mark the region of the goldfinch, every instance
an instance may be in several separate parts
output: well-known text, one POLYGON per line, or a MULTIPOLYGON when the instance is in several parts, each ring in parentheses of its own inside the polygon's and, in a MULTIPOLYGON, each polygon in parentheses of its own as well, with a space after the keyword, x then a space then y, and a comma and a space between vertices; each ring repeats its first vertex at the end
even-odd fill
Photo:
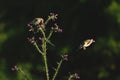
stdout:
POLYGON ((85 48, 89 46, 94 42, 96 41, 92 39, 88 39, 84 41, 82 45, 80 45, 80 50, 82 47, 85 51, 87 49, 85 48))

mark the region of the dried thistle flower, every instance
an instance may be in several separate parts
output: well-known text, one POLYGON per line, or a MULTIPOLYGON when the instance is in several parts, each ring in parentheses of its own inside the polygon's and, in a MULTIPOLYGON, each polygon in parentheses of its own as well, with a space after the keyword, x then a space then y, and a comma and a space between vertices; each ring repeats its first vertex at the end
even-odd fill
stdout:
POLYGON ((51 12, 49 16, 48 17, 48 18, 53 20, 54 22, 55 20, 56 19, 57 19, 58 14, 52 13, 51 12))
POLYGON ((44 23, 44 19, 42 18, 36 18, 31 22, 35 25, 40 25, 44 23))
POLYGON ((61 56, 63 60, 68 61, 68 55, 66 54, 61 56))
POLYGON ((35 33, 35 32, 39 32, 39 28, 43 29, 44 31, 45 27, 44 20, 43 18, 35 18, 33 21, 26 25, 30 27, 29 31, 31 31, 35 33))
POLYGON ((33 38, 27 38, 28 40, 31 44, 35 44, 35 37, 31 37, 33 38))
POLYGON ((72 74, 70 74, 69 80, 74 79, 80 79, 80 76, 76 73, 72 74))
POLYGON ((16 66, 15 66, 10 69, 13 71, 18 71, 20 69, 16 66))
POLYGON ((80 79, 80 76, 76 73, 75 72, 72 76, 74 77, 72 78, 79 79, 80 79))
POLYGON ((61 30, 58 25, 56 24, 58 23, 54 23, 54 27, 51 27, 51 29, 55 32, 62 32, 62 28, 61 30))

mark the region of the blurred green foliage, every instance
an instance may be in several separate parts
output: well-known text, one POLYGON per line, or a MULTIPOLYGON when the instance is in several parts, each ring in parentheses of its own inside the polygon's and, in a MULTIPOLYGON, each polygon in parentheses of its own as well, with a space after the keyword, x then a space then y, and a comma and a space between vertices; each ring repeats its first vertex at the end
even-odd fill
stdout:
POLYGON ((5 0, 0 2, 0 80, 23 80, 23 78, 22 74, 12 71, 11 72, 11 68, 15 65, 16 65, 20 66, 33 80, 44 80, 45 75, 44 74, 44 69, 41 57, 33 46, 27 41, 27 37, 31 36, 28 31, 27 23, 28 23, 32 20, 37 17, 43 17, 45 20, 50 12, 54 12, 59 14, 59 16, 57 21, 61 28, 63 28, 63 33, 59 34, 55 34, 52 38, 52 42, 56 45, 54 48, 49 47, 48 52, 48 56, 49 64, 51 69, 51 73, 54 73, 53 72, 52 68, 56 66, 56 62, 58 61, 60 54, 68 53, 69 55, 69 61, 64 63, 59 74, 58 79, 62 78, 62 80, 65 80, 66 78, 69 74, 68 72, 76 72, 80 73, 80 75, 81 79, 86 80, 120 80, 120 66, 119 62, 120 58, 120 36, 119 38, 120 30, 120 1, 118 0, 57 0, 59 1, 53 0, 52 1, 46 0, 26 0, 22 1, 18 0, 18 1, 13 0, 7 1, 9 0, 5 0), (89 38, 93 38, 97 41, 91 46, 86 49, 88 50, 78 50, 80 44, 84 40, 89 38))
POLYGON ((120 23, 120 3, 116 2, 118 1, 113 0, 109 7, 107 9, 109 13, 116 17, 118 23, 120 23))

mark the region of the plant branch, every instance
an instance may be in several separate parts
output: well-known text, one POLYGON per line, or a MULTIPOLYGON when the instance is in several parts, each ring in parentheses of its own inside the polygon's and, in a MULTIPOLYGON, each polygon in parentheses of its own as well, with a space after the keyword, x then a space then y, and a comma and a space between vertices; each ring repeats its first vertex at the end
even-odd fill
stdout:
POLYGON ((48 41, 51 37, 53 33, 53 30, 51 30, 47 38, 48 41))
POLYGON ((43 56, 43 53, 38 46, 36 42, 34 44, 39 53, 41 53, 43 56))
POLYGON ((47 51, 46 39, 46 35, 43 29, 41 27, 40 30, 43 36, 42 44, 43 56, 42 54, 44 61, 45 67, 46 71, 45 69, 46 73, 47 80, 49 80, 49 71, 48 67, 47 58, 46 53, 47 55, 46 49, 47 51))
POLYGON ((22 73, 24 75, 25 79, 26 80, 30 80, 23 70, 21 69, 17 70, 22 73))
POLYGON ((70 75, 68 79, 68 80, 72 80, 72 76, 70 75))
POLYGON ((58 64, 57 69, 56 69, 54 74, 52 80, 56 80, 55 79, 58 73, 60 68, 63 61, 62 59, 58 64))
POLYGON ((45 53, 43 56, 45 66, 46 72, 46 74, 47 80, 49 80, 49 71, 47 61, 47 57, 45 53))
POLYGON ((47 24, 51 19, 49 16, 48 19, 45 21, 45 25, 47 25, 47 24))

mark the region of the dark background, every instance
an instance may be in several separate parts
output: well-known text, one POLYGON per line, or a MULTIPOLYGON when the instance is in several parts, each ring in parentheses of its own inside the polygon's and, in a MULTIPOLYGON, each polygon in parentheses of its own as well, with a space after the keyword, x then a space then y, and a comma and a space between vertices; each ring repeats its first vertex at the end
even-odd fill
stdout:
POLYGON ((50 12, 56 13, 59 15, 57 21, 58 25, 63 29, 63 33, 57 33, 52 36, 52 42, 57 46, 53 47, 49 46, 48 53, 48 60, 51 70, 50 70, 52 75, 53 71, 53 69, 52 68, 56 66, 56 61, 57 63, 60 59, 60 55, 64 53, 66 53, 69 55, 68 59, 70 59, 66 62, 63 62, 59 75, 57 76, 58 80, 66 80, 70 73, 77 73, 80 75, 80 79, 83 80, 120 80, 120 62, 119 64, 120 58, 120 39, 119 35, 120 31, 120 1, 118 0, 1 0, 0 3, 0 80, 23 80, 23 78, 22 74, 12 71, 11 68, 15 65, 21 66, 22 68, 26 73, 28 75, 34 80, 43 80, 42 77, 44 77, 44 69, 41 56, 38 53, 34 46, 33 46, 28 42, 27 37, 29 37, 29 34, 27 24, 35 18, 37 17, 41 17, 45 19, 46 20, 50 12), (88 50, 78 50, 79 45, 83 41, 89 38, 93 38, 96 42, 91 45, 91 46, 86 49, 88 50))

